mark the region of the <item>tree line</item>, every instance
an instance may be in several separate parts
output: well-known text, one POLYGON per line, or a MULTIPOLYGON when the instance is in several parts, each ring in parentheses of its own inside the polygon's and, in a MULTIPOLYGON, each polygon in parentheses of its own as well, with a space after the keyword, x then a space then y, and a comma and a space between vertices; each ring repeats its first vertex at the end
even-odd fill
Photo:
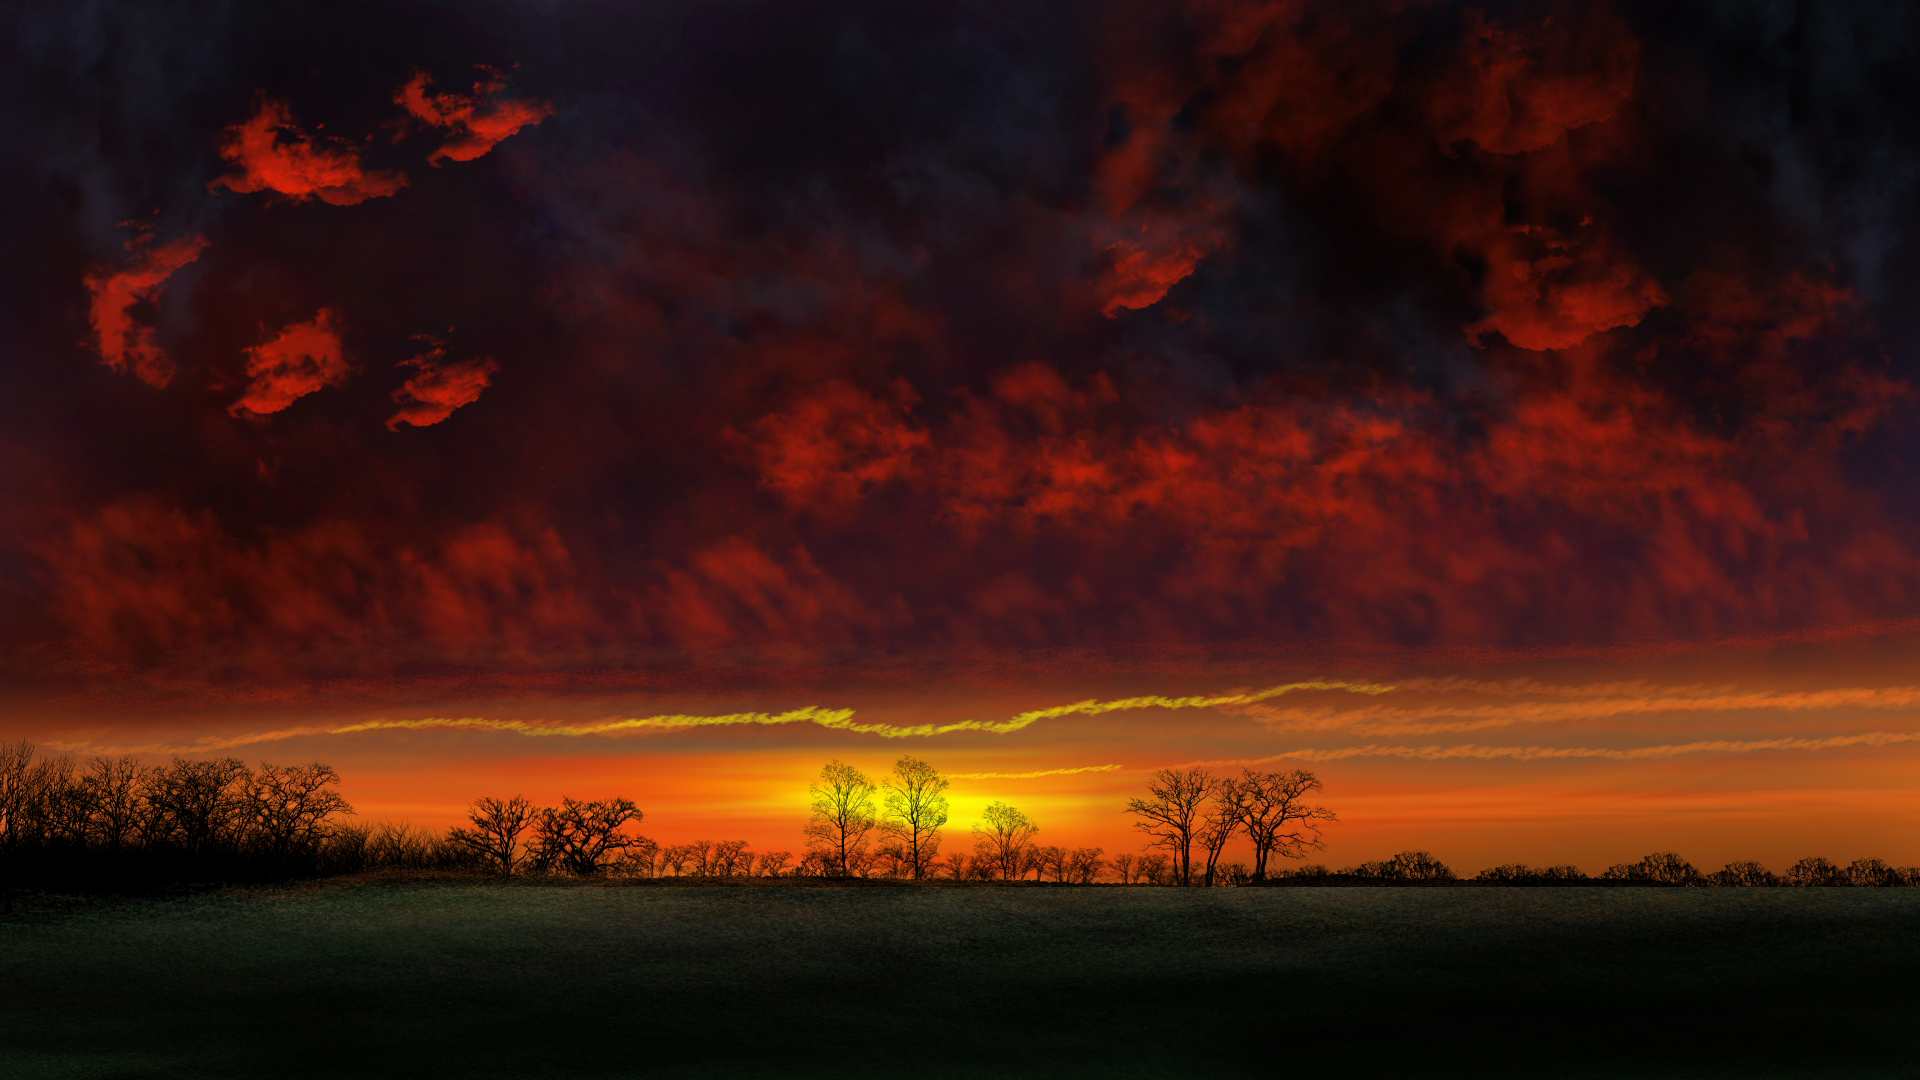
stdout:
POLYGON ((233 757, 146 765, 131 757, 39 756, 26 742, 0 745, 0 891, 9 910, 14 889, 136 889, 194 882, 255 881, 385 870, 629 878, 877 878, 909 881, 1101 883, 1192 887, 1290 885, 1920 886, 1920 870, 1863 858, 1843 867, 1823 858, 1804 858, 1778 875, 1756 862, 1735 862, 1705 873, 1675 853, 1656 853, 1590 877, 1574 866, 1500 865, 1463 878, 1427 851, 1412 851, 1334 871, 1323 865, 1280 866, 1324 847, 1320 829, 1338 818, 1311 799, 1323 786, 1310 770, 1256 771, 1218 777, 1201 768, 1159 769, 1124 809, 1146 841, 1140 853, 1042 844, 1039 824, 1004 800, 990 803, 969 830, 970 850, 941 851, 949 821, 948 779, 930 764, 907 754, 878 779, 836 759, 811 783, 803 849, 754 852, 744 839, 661 844, 637 832, 645 816, 632 799, 574 800, 542 807, 521 796, 480 798, 469 807, 467 824, 440 833, 402 823, 348 821, 354 810, 338 793, 339 775, 325 763, 251 768, 233 757), (1251 862, 1226 857, 1237 839, 1251 852, 1251 862))

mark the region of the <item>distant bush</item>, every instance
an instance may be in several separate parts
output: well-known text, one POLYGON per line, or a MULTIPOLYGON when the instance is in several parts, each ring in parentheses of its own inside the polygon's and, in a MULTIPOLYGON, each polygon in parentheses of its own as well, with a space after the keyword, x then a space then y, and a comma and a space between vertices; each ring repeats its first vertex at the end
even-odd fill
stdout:
POLYGON ((1387 860, 1366 863, 1343 870, 1343 874, 1364 879, 1388 881, 1434 882, 1455 880, 1454 872, 1430 853, 1423 850, 1402 851, 1387 860))
POLYGON ((1636 863, 1615 865, 1603 873, 1601 880, 1627 881, 1674 886, 1697 886, 1706 884, 1706 880, 1692 864, 1675 853, 1651 853, 1636 863))
POLYGON ((1707 884, 1722 887, 1766 887, 1780 885, 1780 878, 1757 861, 1729 862, 1722 869, 1707 876, 1707 884))
POLYGON ((1504 864, 1480 871, 1472 880, 1487 883, 1536 884, 1582 882, 1588 880, 1576 865, 1558 865, 1546 867, 1532 867, 1525 864, 1504 864))
POLYGON ((1857 887, 1904 887, 1916 884, 1916 870, 1912 868, 1903 869, 1894 867, 1877 858, 1867 858, 1854 861, 1845 870, 1850 885, 1857 887))
POLYGON ((1787 870, 1785 877, 1788 884, 1799 887, 1821 887, 1844 886, 1852 884, 1847 871, 1824 857, 1808 857, 1800 860, 1787 870))

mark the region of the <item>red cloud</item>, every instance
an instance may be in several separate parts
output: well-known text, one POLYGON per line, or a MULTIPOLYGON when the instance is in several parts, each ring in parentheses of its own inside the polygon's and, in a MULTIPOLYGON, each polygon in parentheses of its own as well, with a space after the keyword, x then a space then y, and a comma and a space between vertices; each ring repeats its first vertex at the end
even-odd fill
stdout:
POLYGON ((223 186, 237 193, 273 191, 298 201, 316 197, 327 204, 346 206, 398 192, 407 182, 399 173, 368 172, 362 168, 358 153, 342 140, 317 141, 297 128, 287 103, 263 99, 252 118, 228 129, 220 148, 223 157, 241 171, 211 182, 208 189, 223 186))
POLYGON ((158 389, 169 384, 174 367, 155 341, 152 328, 135 325, 132 312, 135 303, 152 298, 162 284, 181 267, 196 260, 208 244, 203 236, 193 235, 156 248, 144 249, 137 240, 127 246, 134 253, 129 265, 119 271, 88 274, 84 280, 91 295, 90 320, 98 350, 104 362, 115 371, 130 370, 142 381, 158 389))
POLYGON ((1493 311, 1465 329, 1475 339, 1496 330, 1517 347, 1536 351, 1572 348, 1596 333, 1638 324, 1648 311, 1669 301, 1666 291, 1632 261, 1609 250, 1603 242, 1582 245, 1545 226, 1513 226, 1486 244, 1489 272, 1481 294, 1493 311))
POLYGON ((275 338, 246 350, 247 358, 246 371, 251 380, 244 396, 228 408, 231 415, 260 417, 281 411, 304 395, 343 382, 351 369, 345 360, 332 313, 324 308, 310 321, 288 326, 275 338))
POLYGON ((792 505, 827 511, 847 506, 879 486, 908 475, 913 468, 913 456, 927 448, 928 434, 909 425, 904 414, 918 399, 904 380, 895 385, 892 403, 884 402, 836 379, 785 410, 753 422, 746 438, 735 432, 736 441, 745 438, 764 485, 792 505))
POLYGON ((495 101, 495 95, 506 87, 505 79, 496 72, 475 83, 472 96, 428 93, 429 75, 418 71, 393 99, 421 122, 454 131, 456 135, 429 156, 429 163, 437 166, 442 158, 465 162, 479 158, 524 127, 536 125, 555 111, 549 102, 525 100, 495 101))
POLYGON ((56 575, 62 620, 87 641, 117 657, 150 659, 181 649, 197 657, 215 643, 226 647, 220 661, 262 669, 298 664, 294 656, 362 657, 368 648, 419 648, 445 655, 544 655, 576 645, 599 624, 577 585, 570 554, 551 529, 518 536, 491 522, 459 528, 439 537, 397 540, 359 523, 337 520, 237 536, 209 512, 190 513, 146 495, 113 503, 77 521, 43 555, 56 575))
POLYGON ((1428 101, 1436 123, 1436 137, 1444 144, 1467 140, 1494 154, 1517 154, 1540 150, 1563 138, 1567 132, 1611 118, 1632 95, 1640 47, 1616 17, 1596 5, 1584 5, 1579 11, 1561 10, 1556 17, 1516 30, 1487 19, 1482 11, 1468 8, 1457 70, 1435 87, 1428 101))
POLYGON ((396 431, 403 423, 422 428, 445 420, 454 410, 476 401, 484 389, 490 385, 492 374, 500 369, 498 363, 490 357, 478 357, 445 363, 445 347, 435 343, 428 352, 403 362, 401 366, 414 366, 420 373, 408 379, 391 397, 403 407, 386 421, 388 429, 396 431))

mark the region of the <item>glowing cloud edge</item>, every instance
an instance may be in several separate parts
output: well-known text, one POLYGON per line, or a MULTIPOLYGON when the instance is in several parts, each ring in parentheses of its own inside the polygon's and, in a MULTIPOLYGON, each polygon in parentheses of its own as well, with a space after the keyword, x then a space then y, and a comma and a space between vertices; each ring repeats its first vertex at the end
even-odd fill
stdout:
POLYGON ((805 721, 828 729, 893 738, 926 737, 964 731, 981 731, 1000 734, 1021 730, 1040 720, 1076 714, 1097 715, 1109 712, 1148 708, 1182 709, 1251 704, 1298 690, 1337 690, 1370 695, 1385 694, 1396 687, 1383 684, 1315 680, 1281 685, 1260 690, 1228 695, 1172 697, 1149 695, 1103 701, 1092 699, 1020 713, 1002 722, 967 720, 944 724, 902 725, 854 722, 855 709, 808 706, 780 713, 748 712, 708 716, 676 714, 631 718, 612 718, 584 723, 547 723, 474 717, 368 721, 327 730, 332 734, 395 729, 454 728, 506 731, 531 736, 576 736, 615 734, 623 731, 737 725, 778 725, 805 721))

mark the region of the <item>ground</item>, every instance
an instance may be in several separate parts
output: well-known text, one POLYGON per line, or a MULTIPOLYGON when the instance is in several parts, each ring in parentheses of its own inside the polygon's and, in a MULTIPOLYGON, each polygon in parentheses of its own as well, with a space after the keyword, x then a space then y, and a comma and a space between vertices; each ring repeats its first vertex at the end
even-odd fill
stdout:
POLYGON ((0 922, 0 1077, 790 1077, 1689 1076, 1917 1076, 1920 1067, 1920 889, 1358 889, 565 887, 358 883, 33 909, 0 922))

